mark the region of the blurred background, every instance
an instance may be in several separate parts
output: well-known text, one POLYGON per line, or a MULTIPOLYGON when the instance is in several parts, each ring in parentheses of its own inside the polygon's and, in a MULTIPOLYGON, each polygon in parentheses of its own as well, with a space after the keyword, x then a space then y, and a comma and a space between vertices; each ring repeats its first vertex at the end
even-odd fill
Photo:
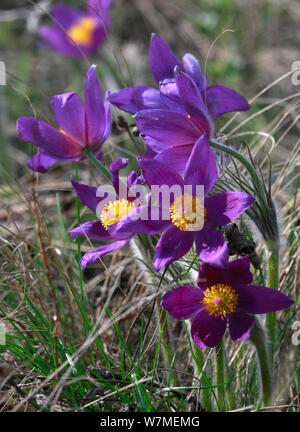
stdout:
MULTIPOLYGON (((131 76, 134 84, 154 85, 148 62, 148 47, 151 33, 155 32, 168 42, 179 58, 187 52, 193 53, 203 66, 207 59, 207 72, 211 84, 223 84, 241 92, 247 99, 251 99, 266 86, 290 70, 293 62, 300 59, 299 42, 300 3, 296 0, 216 0, 212 2, 207 0, 114 0, 112 11, 112 24, 109 39, 89 61, 98 65, 97 70, 104 88, 114 91, 130 83, 131 76)), ((0 87, 1 100, 0 107, 0 155, 6 169, 15 175, 23 175, 28 173, 26 166, 29 152, 36 151, 17 138, 15 124, 18 117, 33 115, 29 101, 52 121, 52 115, 49 102, 53 95, 71 91, 82 93, 84 75, 88 67, 87 61, 64 58, 40 46, 37 34, 39 26, 43 23, 50 23, 50 19, 45 12, 50 12, 54 4, 63 3, 85 9, 85 0, 67 0, 59 2, 49 0, 35 1, 36 7, 30 0, 1 0, 0 11, 0 60, 5 62, 7 70, 7 85, 0 87)), ((270 89, 253 109, 251 113, 267 104, 296 92, 289 76, 270 89)), ((247 130, 264 130, 275 115, 273 110, 247 124, 247 130)), ((294 145, 293 135, 289 134, 285 139, 284 147, 288 148, 294 145)), ((297 126, 291 132, 298 133, 297 126)))

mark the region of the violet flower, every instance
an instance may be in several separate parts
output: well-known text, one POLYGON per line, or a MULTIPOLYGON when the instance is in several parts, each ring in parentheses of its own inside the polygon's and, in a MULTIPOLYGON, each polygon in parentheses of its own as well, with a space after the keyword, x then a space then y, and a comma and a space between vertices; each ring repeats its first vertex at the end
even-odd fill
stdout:
MULTIPOLYGON (((82 184, 76 182, 71 180, 73 188, 79 199, 91 210, 97 215, 99 219, 87 222, 76 228, 70 231, 71 238, 76 238, 76 236, 87 237, 94 240, 107 241, 109 243, 87 253, 81 258, 81 267, 84 268, 97 262, 99 258, 126 245, 135 234, 131 232, 118 231, 123 219, 131 215, 140 214, 148 210, 149 206, 140 206, 140 202, 134 197, 128 197, 128 193, 127 186, 120 182, 119 175, 119 171, 127 166, 129 160, 122 158, 114 161, 110 167, 112 186, 115 192, 82 184), (120 189, 121 184, 126 190, 125 194, 126 198, 123 197, 123 193, 120 189)), ((136 221, 132 221, 135 226, 135 231, 144 232, 150 235, 159 233, 164 227, 164 222, 159 221, 143 220, 139 217, 136 221)))
POLYGON ((154 77, 159 86, 159 90, 145 86, 138 86, 124 89, 110 96, 109 100, 120 109, 136 115, 137 125, 145 141, 159 156, 155 159, 168 163, 174 164, 179 171, 183 172, 185 165, 195 141, 205 132, 210 138, 214 135, 213 124, 214 119, 226 113, 234 111, 244 111, 250 109, 248 102, 239 94, 233 90, 220 85, 209 86, 208 81, 197 60, 190 54, 185 54, 181 64, 164 40, 153 34, 150 45, 150 65, 154 77))
POLYGON ((56 162, 78 161, 84 158, 84 152, 89 149, 100 158, 102 145, 109 135, 111 126, 111 118, 110 105, 107 99, 103 104, 101 89, 95 71, 95 66, 92 66, 87 73, 85 79, 85 108, 76 93, 70 93, 54 96, 51 101, 55 119, 59 129, 33 117, 23 117, 18 119, 17 124, 17 130, 20 138, 24 141, 30 142, 40 148, 40 152, 31 158, 28 162, 29 168, 44 174, 56 162))
POLYGON ((179 320, 194 317, 191 328, 191 334, 194 341, 201 350, 207 347, 215 347, 221 340, 226 330, 227 322, 229 323, 229 332, 233 341, 241 341, 248 338, 254 323, 254 315, 273 312, 284 309, 292 305, 294 301, 280 292, 267 287, 250 285, 253 280, 248 256, 229 263, 228 269, 220 269, 205 263, 201 267, 197 282, 199 287, 181 286, 166 293, 163 298, 162 305, 174 318, 179 320))
POLYGON ((110 26, 109 9, 112 3, 111 0, 89 0, 86 12, 82 12, 72 7, 64 5, 56 5, 51 12, 53 19, 51 26, 42 26, 39 31, 39 35, 41 36, 43 45, 65 56, 81 58, 84 55, 89 56, 106 40, 107 32, 110 26))
MULTIPOLYGON (((205 196, 212 190, 217 178, 217 169, 213 154, 210 148, 206 135, 202 135, 195 144, 185 169, 184 179, 171 167, 153 159, 146 158, 138 159, 145 180, 151 190, 152 186, 160 187, 164 185, 171 187, 178 184, 183 194, 176 197, 170 197, 169 220, 162 220, 162 212, 157 217, 161 221, 164 231, 156 247, 153 261, 154 269, 158 272, 168 265, 184 256, 191 248, 195 240, 198 257, 203 261, 219 267, 225 267, 228 263, 229 255, 227 245, 222 234, 216 228, 232 222, 237 218, 254 203, 255 198, 242 192, 233 191, 216 194, 205 199, 204 203, 198 201, 195 191, 198 185, 203 185, 205 196), (202 213, 202 224, 196 225, 194 207, 202 213), (185 194, 184 185, 190 185, 193 191, 191 196, 185 194), (182 202, 185 208, 182 213, 182 202)), ((139 226, 128 217, 123 219, 117 229, 121 232, 129 232, 138 233, 139 226)))

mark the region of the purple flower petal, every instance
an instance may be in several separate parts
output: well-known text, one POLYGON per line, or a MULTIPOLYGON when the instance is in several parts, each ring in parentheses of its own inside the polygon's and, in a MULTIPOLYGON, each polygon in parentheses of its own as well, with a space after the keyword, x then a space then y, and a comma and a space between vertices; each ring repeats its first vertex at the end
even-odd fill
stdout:
POLYGON ((32 170, 41 173, 46 173, 52 165, 59 161, 59 159, 54 158, 41 151, 40 152, 32 157, 28 162, 28 167, 32 170))
POLYGON ((255 198, 249 195, 242 192, 234 191, 225 192, 211 196, 205 200, 205 207, 207 211, 207 221, 210 226, 216 227, 226 225, 236 219, 255 202, 255 198))
MULTIPOLYGON (((187 114, 184 108, 178 92, 178 90, 175 79, 168 79, 161 81, 159 87, 161 99, 171 112, 180 112, 186 115, 188 115, 187 114)), ((155 107, 158 108, 160 107, 155 107)))
POLYGON ((173 78, 173 71, 175 66, 182 68, 180 62, 174 54, 173 52, 165 41, 155 34, 152 34, 150 45, 149 53, 149 57, 150 67, 152 71, 154 77, 157 83, 162 80, 169 78, 173 78))
POLYGON ((183 181, 181 177, 178 173, 168 166, 162 163, 155 160, 156 159, 139 158, 138 162, 142 170, 143 175, 150 189, 153 186, 161 186, 166 185, 170 187, 174 185, 178 185, 183 189, 183 185, 184 185, 183 181))
POLYGON ((96 249, 85 254, 82 258, 80 262, 82 269, 83 269, 90 265, 97 263, 99 259, 103 256, 120 248, 121 248, 126 245, 129 241, 129 239, 125 240, 119 241, 117 241, 100 247, 96 249))
POLYGON ((229 255, 227 245, 222 234, 217 231, 208 229, 204 227, 202 230, 195 233, 196 249, 199 258, 203 261, 217 267, 227 267, 228 263, 229 255))
POLYGON ((55 24, 56 26, 55 21, 56 21, 63 27, 67 30, 79 19, 84 15, 76 9, 75 8, 63 5, 56 5, 52 10, 50 15, 53 19, 54 26, 55 24))
POLYGON ((82 146, 58 130, 39 120, 32 118, 24 117, 17 120, 17 128, 20 138, 31 142, 42 149, 51 156, 58 159, 75 160, 81 157, 82 153, 82 146))
POLYGON ((181 286, 170 291, 166 293, 163 297, 161 305, 176 319, 180 320, 183 319, 188 319, 200 312, 204 308, 201 302, 204 296, 202 291, 198 288, 190 286, 181 286))
POLYGON ((192 338, 198 347, 202 350, 208 347, 214 347, 218 345, 222 338, 225 332, 227 320, 223 320, 212 315, 211 316, 203 309, 193 320, 191 328, 191 332, 192 338))
POLYGON ((263 314, 272 312, 284 309, 292 305, 294 301, 282 293, 273 289, 261 286, 254 286, 242 285, 237 288, 237 292, 239 297, 239 301, 238 308, 240 311, 252 314, 263 314))
POLYGON ((241 341, 246 339, 249 338, 251 330, 253 326, 255 321, 253 316, 248 315, 244 313, 236 312, 233 313, 229 315, 229 330, 231 338, 235 341, 241 341))
POLYGON ((197 283, 200 288, 204 290, 211 286, 221 283, 228 285, 234 288, 240 285, 246 285, 252 283, 253 279, 252 274, 250 270, 250 264, 249 259, 247 256, 240 259, 233 261, 229 263, 228 268, 219 268, 212 265, 206 263, 202 263, 198 277, 197 283))
POLYGON ((109 233, 103 226, 101 222, 102 221, 97 220, 95 221, 91 221, 87 222, 76 228, 70 231, 69 232, 70 236, 74 239, 78 236, 85 237, 96 240, 110 240, 111 238, 109 233))
POLYGON ((128 159, 124 158, 119 158, 112 162, 110 166, 111 179, 113 187, 114 187, 117 194, 120 195, 120 194, 125 196, 120 197, 126 199, 127 199, 127 187, 124 183, 120 181, 119 176, 119 171, 124 168, 128 165, 128 159), (120 189, 120 185, 121 187, 121 192, 120 189))
POLYGON ((189 251, 192 246, 193 242, 193 236, 191 232, 185 232, 180 230, 174 226, 170 226, 163 234, 157 244, 156 247, 153 260, 153 264, 155 271, 159 272, 166 266, 171 263, 179 259, 185 255, 189 251))
POLYGON ((65 94, 54 96, 51 100, 53 110, 56 123, 59 125, 60 129, 64 132, 74 140, 81 144, 83 148, 85 144, 86 135, 85 128, 85 113, 83 105, 79 97, 76 93, 68 93, 65 94))
POLYGON ((88 142, 91 147, 97 145, 102 138, 104 132, 106 128, 106 120, 107 116, 102 98, 101 88, 95 70, 96 66, 92 65, 86 75, 85 80, 85 99, 86 121, 87 126, 88 142))
POLYGON ((186 166, 184 177, 184 181, 186 185, 192 185, 194 189, 193 195, 195 195, 195 187, 202 185, 204 186, 204 195, 208 194, 214 185, 217 179, 218 175, 217 167, 215 161, 213 154, 210 148, 208 140, 206 135, 202 135, 197 141, 194 146, 191 154, 186 166))
POLYGON ((165 110, 154 109, 152 110, 145 110, 137 113, 135 117, 138 129, 145 135, 159 141, 162 145, 173 146, 192 144, 197 140, 202 133, 196 125, 191 121, 184 114, 176 112, 172 112, 165 110))
POLYGON ((184 173, 185 169, 193 148, 193 145, 187 145, 185 146, 177 146, 163 151, 157 155, 156 155, 154 159, 166 165, 170 166, 179 173, 184 173))
POLYGON ((216 86, 211 86, 206 88, 203 93, 206 94, 202 97, 207 101, 207 107, 210 114, 212 118, 216 118, 226 113, 234 111, 245 111, 251 108, 247 101, 240 94, 233 90, 223 86, 218 85, 216 86))
POLYGON ((111 193, 104 191, 101 197, 97 197, 97 188, 79 183, 71 179, 71 183, 74 190, 78 197, 89 209, 95 213, 97 212, 97 207, 104 199, 108 201, 114 201, 117 197, 111 193))
POLYGON ((47 26, 41 26, 38 32, 40 37, 43 39, 41 45, 49 48, 65 56, 70 57, 82 58, 82 53, 76 45, 72 43, 70 39, 64 31, 58 26, 51 27, 47 26))
POLYGON ((183 60, 183 64, 186 72, 190 75, 200 91, 204 90, 208 85, 208 79, 205 75, 199 64, 198 60, 191 54, 187 53, 188 54, 185 54, 182 60, 183 60))
POLYGON ((109 97, 109 101, 120 109, 135 115, 139 111, 143 110, 156 108, 157 109, 163 109, 166 107, 164 103, 161 98, 159 91, 153 88, 145 86, 136 86, 132 88, 126 88, 119 91, 113 94, 109 97))
POLYGON ((206 109, 201 93, 194 82, 189 75, 183 72, 176 68, 175 74, 178 91, 184 107, 186 111, 190 116, 190 120, 196 124, 198 129, 203 133, 206 133, 208 137, 211 135, 213 130, 213 126, 206 109))

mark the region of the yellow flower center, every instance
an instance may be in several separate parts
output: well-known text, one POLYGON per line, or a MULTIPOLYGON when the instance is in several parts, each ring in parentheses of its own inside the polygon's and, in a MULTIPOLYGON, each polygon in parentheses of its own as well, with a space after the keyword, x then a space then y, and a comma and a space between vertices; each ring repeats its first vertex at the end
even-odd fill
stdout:
POLYGON ((71 27, 68 32, 68 36, 72 39, 72 41, 79 45, 86 46, 90 45, 92 41, 93 33, 96 27, 96 20, 92 17, 84 17, 71 27))
POLYGON ((118 222, 123 219, 126 215, 136 208, 135 204, 128 201, 129 200, 121 199, 123 200, 118 200, 108 203, 104 208, 100 216, 101 223, 105 229, 109 229, 107 227, 118 222))
POLYGON ((235 291, 231 286, 219 283, 211 287, 206 289, 204 293, 204 297, 202 301, 204 308, 208 313, 209 315, 213 315, 216 317, 220 317, 223 319, 228 315, 235 311, 238 303, 238 296, 235 291))
POLYGON ((202 229, 203 225, 206 220, 206 210, 200 199, 200 198, 184 194, 176 198, 174 202, 170 208, 170 213, 171 221, 179 230, 184 231, 197 231, 202 229))

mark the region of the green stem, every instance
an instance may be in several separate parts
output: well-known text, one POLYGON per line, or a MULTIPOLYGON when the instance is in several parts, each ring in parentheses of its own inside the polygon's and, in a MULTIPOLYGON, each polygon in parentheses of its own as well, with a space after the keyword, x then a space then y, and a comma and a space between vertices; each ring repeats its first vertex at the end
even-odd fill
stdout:
POLYGON ((222 341, 217 345, 216 350, 216 373, 217 395, 220 412, 225 410, 225 390, 224 383, 225 385, 224 363, 224 354, 223 341, 222 341))
MULTIPOLYGON (((195 363, 197 370, 198 376, 202 376, 203 374, 203 370, 205 363, 203 353, 194 342, 193 344, 193 351, 195 356, 197 360, 195 363)), ((213 410, 211 401, 210 392, 209 388, 205 389, 202 389, 200 395, 201 404, 204 409, 209 412, 212 412, 213 410)))
MULTIPOLYGON (((272 244, 265 244, 269 252, 268 263, 267 262, 268 273, 267 286, 273 289, 278 290, 279 286, 279 249, 278 242, 272 244)), ((267 315, 266 322, 266 326, 268 331, 268 335, 270 340, 270 349, 271 360, 272 364, 275 350, 276 328, 276 313, 272 312, 267 315)))
POLYGON ((84 151, 86 155, 91 162, 97 169, 101 171, 108 180, 111 181, 111 175, 109 171, 95 156, 90 149, 88 149, 84 151))
POLYGON ((263 397, 264 405, 265 407, 270 405, 272 401, 273 375, 272 365, 270 361, 270 355, 268 347, 268 342, 266 333, 260 321, 256 317, 255 324, 251 330, 251 334, 249 339, 255 346, 258 358, 258 361, 262 386, 263 397))
POLYGON ((160 336, 162 349, 165 365, 168 370, 169 376, 169 387, 179 387, 179 382, 177 372, 173 370, 174 366, 174 356, 172 348, 171 343, 168 327, 167 318, 167 312, 161 306, 162 297, 158 296, 156 299, 156 310, 158 322, 160 336))

